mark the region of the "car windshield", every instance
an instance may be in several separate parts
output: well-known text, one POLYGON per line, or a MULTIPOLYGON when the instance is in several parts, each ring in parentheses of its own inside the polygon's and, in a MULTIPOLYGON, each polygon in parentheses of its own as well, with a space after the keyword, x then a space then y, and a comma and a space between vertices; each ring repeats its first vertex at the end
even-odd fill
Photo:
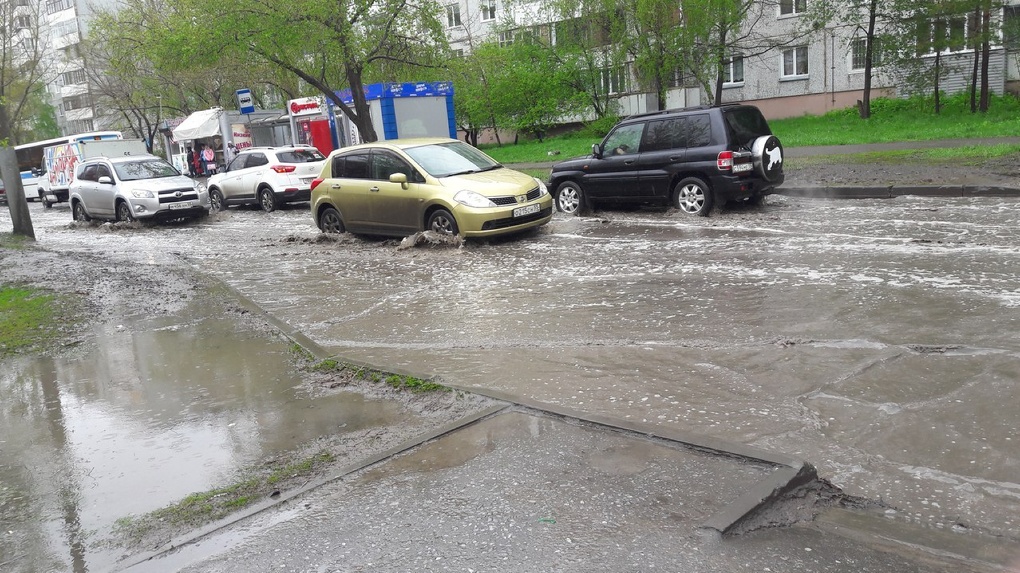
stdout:
POLYGON ((277 157, 280 162, 287 163, 310 163, 324 160, 325 156, 315 149, 302 149, 298 150, 277 152, 277 157))
POLYGON ((178 176, 180 174, 172 165, 161 159, 147 159, 143 160, 114 163, 113 165, 118 177, 122 181, 129 181, 145 179, 151 179, 178 176))
POLYGON ((500 164, 482 152, 471 146, 458 141, 449 143, 425 145, 406 149, 406 153, 426 171, 433 176, 439 178, 462 174, 480 172, 500 168, 500 164))

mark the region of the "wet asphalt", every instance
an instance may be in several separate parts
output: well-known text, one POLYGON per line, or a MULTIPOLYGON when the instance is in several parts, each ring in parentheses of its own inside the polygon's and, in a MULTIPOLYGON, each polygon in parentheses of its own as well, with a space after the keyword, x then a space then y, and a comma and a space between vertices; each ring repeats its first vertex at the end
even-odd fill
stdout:
MULTIPOLYGON (((288 259, 286 242, 315 236, 306 212, 297 208, 271 214, 243 210, 197 226, 205 247, 173 251, 231 287, 316 352, 443 378, 447 383, 500 398, 508 406, 329 481, 235 523, 172 543, 175 549, 131 557, 129 570, 458 571, 903 571, 1016 570, 1015 475, 1015 325, 1017 235, 1012 197, 899 197, 888 202, 821 202, 777 197, 760 210, 739 210, 694 223, 656 211, 601 212, 589 219, 556 218, 548 230, 521 239, 453 250, 407 253, 375 240, 312 248, 288 259), (812 522, 722 538, 719 525, 739 521, 757 500, 793 481, 788 469, 801 463, 820 468, 819 474, 851 493, 886 506, 851 510, 828 509, 812 522), (224 248, 231 236, 246 249, 224 248)), ((40 213, 40 239, 71 249, 124 249, 120 236, 87 237, 61 227, 59 208, 40 213)), ((131 245, 158 253, 165 237, 150 235, 131 245)))

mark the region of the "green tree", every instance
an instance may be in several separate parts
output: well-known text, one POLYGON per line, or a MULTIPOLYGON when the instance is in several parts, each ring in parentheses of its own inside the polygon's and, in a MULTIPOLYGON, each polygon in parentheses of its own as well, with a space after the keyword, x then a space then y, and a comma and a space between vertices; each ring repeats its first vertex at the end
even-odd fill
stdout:
POLYGON ((332 101, 358 128, 363 139, 374 142, 377 138, 364 92, 364 84, 391 66, 417 65, 436 66, 446 49, 445 38, 437 18, 438 8, 429 0, 306 0, 299 2, 276 0, 225 0, 219 3, 200 0, 169 0, 172 6, 171 14, 158 35, 165 62, 176 62, 182 69, 194 64, 211 65, 226 58, 255 66, 270 64, 294 76, 332 101), (346 85, 353 99, 353 106, 345 105, 337 92, 346 85))

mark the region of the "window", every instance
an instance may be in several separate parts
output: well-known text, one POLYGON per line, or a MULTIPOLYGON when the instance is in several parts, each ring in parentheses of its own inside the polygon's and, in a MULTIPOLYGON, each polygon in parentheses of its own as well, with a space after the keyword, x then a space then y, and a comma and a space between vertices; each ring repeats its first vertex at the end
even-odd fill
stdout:
POLYGON ((245 168, 249 168, 258 167, 264 165, 266 165, 270 162, 264 153, 252 153, 248 155, 247 160, 245 164, 245 168))
POLYGON ((369 179, 369 152, 354 153, 343 156, 339 156, 335 158, 333 168, 333 173, 335 177, 343 178, 364 179, 369 179))
POLYGON ((780 0, 780 15, 792 15, 801 14, 806 11, 806 0, 780 0))
MULTIPOLYGON (((851 70, 865 70, 866 58, 867 38, 854 38, 850 44, 851 62, 851 70)), ((877 47, 877 40, 875 40, 875 48, 872 57, 872 66, 877 67, 881 65, 880 57, 880 53, 877 47)))
POLYGON ((57 12, 69 9, 73 7, 73 0, 47 0, 46 8, 47 10, 47 14, 53 14, 57 12))
POLYGON ((498 43, 500 47, 505 47, 513 44, 513 31, 504 31, 498 33, 498 43))
POLYGON ((607 156, 615 156, 635 154, 639 152, 639 144, 642 138, 644 123, 636 123, 619 127, 607 136, 603 144, 603 153, 607 156))
POLYGON ((709 114, 697 114, 685 118, 684 130, 687 138, 686 146, 690 148, 708 146, 711 141, 711 120, 709 114))
POLYGON ((372 156, 371 171, 372 179, 385 181, 389 181, 391 175, 399 173, 406 175, 409 182, 416 182, 417 174, 405 161, 392 153, 376 151, 372 156))
POLYGON ((14 26, 15 30, 28 29, 32 27, 32 20, 31 16, 27 15, 19 15, 15 17, 14 26))
POLYGON ((58 39, 77 33, 77 25, 75 20, 66 20, 53 25, 51 28, 51 39, 58 39))
POLYGON ((71 85, 84 84, 87 82, 85 70, 81 69, 78 69, 63 73, 61 77, 62 81, 62 85, 71 85))
POLYGON ((739 55, 735 55, 724 61, 723 70, 723 79, 724 83, 729 84, 743 83, 744 79, 743 61, 743 57, 739 55))
POLYGON ((781 78, 800 78, 808 76, 808 62, 807 57, 808 51, 806 45, 801 47, 789 48, 782 51, 782 65, 781 78))
POLYGON ((481 17, 482 21, 488 21, 496 19, 496 0, 481 0, 481 17))
POLYGON ((668 119, 649 122, 641 143, 641 148, 642 152, 662 151, 682 148, 686 146, 682 128, 682 122, 681 118, 672 118, 668 119))
POLYGON ((1005 6, 1003 10, 1002 39, 1004 47, 1008 49, 1015 49, 1020 48, 1020 6, 1005 6))
POLYGON ((608 68, 601 69, 601 93, 606 94, 612 94, 627 92, 627 79, 626 68, 623 66, 608 68))
POLYGON ((968 15, 960 15, 932 20, 922 19, 917 20, 915 24, 915 55, 921 56, 937 52, 956 52, 968 49, 968 41, 977 34, 974 27, 977 23, 968 15))
POLYGON ((91 106, 91 99, 88 94, 82 94, 81 95, 65 98, 63 102, 65 111, 71 111, 71 110, 87 108, 91 106))
POLYGON ((460 11, 460 4, 451 4, 446 6, 447 20, 448 27, 462 26, 460 11))
POLYGON ((452 57, 457 58, 463 58, 465 54, 464 50, 462 49, 452 49, 451 52, 452 57))
POLYGON ((73 120, 68 123, 68 131, 72 133, 80 133, 93 131, 95 130, 93 120, 89 119, 84 120, 73 120))

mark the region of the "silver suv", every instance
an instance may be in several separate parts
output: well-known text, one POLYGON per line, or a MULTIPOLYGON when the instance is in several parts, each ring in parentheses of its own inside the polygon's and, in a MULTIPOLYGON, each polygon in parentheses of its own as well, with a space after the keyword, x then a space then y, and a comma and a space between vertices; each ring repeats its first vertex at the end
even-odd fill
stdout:
POLYGON ((310 201, 311 183, 319 174, 326 159, 314 146, 287 146, 254 148, 246 149, 233 158, 223 171, 210 177, 208 183, 211 201, 214 210, 221 210, 232 204, 258 204, 265 212, 272 212, 284 203, 310 201))
POLYGON ((75 180, 70 184, 69 199, 74 220, 87 221, 96 218, 123 221, 139 219, 167 220, 208 216, 210 207, 208 193, 196 181, 184 176, 162 158, 148 154, 109 158, 94 158, 81 163, 75 168, 75 180))

